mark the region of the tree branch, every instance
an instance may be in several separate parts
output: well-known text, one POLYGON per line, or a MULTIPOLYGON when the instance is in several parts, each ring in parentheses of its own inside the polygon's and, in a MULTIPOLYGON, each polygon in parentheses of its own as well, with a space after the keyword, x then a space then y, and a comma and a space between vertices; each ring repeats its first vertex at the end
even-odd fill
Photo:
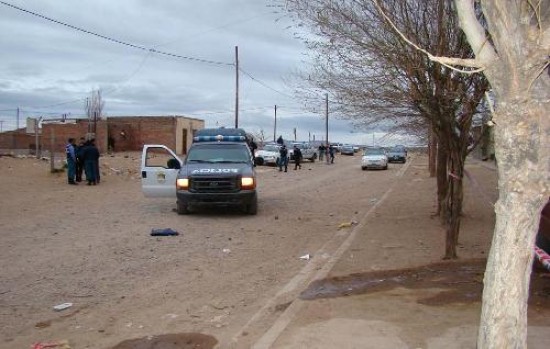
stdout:
POLYGON ((459 19, 459 23, 461 28, 465 34, 473 50, 477 60, 481 61, 483 66, 488 66, 490 63, 498 58, 493 46, 488 40, 484 29, 477 19, 474 7, 474 0, 455 0, 459 19))
MULTIPOLYGON (((461 73, 471 74, 480 72, 484 70, 486 66, 485 66, 483 61, 476 59, 466 59, 447 57, 438 57, 431 54, 431 53, 420 47, 407 38, 396 26, 393 22, 386 14, 383 9, 379 6, 378 0, 372 0, 376 7, 379 12, 389 24, 398 34, 402 39, 417 50, 427 55, 430 60, 440 63, 448 68, 461 73), (455 68, 455 66, 472 67, 478 69, 472 70, 464 70, 455 68)), ((479 26, 479 24, 476 18, 476 22, 479 26)), ((460 1, 462 0, 455 0, 460 1)))

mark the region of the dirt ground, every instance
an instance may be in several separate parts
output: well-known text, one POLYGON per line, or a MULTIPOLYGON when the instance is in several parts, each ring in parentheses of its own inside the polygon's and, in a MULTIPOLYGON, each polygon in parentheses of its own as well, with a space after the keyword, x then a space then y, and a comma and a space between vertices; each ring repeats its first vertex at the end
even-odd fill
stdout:
MULTIPOLYGON (((365 314, 397 324, 414 323, 414 327, 403 330, 400 338, 411 348, 424 347, 429 331, 444 331, 458 324, 472 324, 478 317, 484 265, 494 224, 492 204, 496 198, 496 172, 474 160, 466 166, 473 179, 467 181, 458 262, 440 263, 444 245, 444 232, 433 217, 435 181, 428 177, 426 156, 414 155, 406 165, 391 164, 388 171, 360 171, 359 156, 337 156, 336 164, 306 163, 301 170, 282 173, 271 167, 258 167, 259 215, 246 216, 237 211, 225 209, 204 210, 188 216, 177 216, 173 199, 145 199, 140 190, 139 153, 125 153, 101 157, 102 180, 99 186, 67 186, 65 173, 50 174, 48 161, 26 158, 0 157, 0 261, 2 265, 0 283, 0 348, 29 348, 32 344, 66 340, 70 348, 126 349, 131 348, 250 348, 298 298, 306 304, 299 318, 294 319, 272 347, 288 348, 319 347, 311 343, 303 345, 301 330, 336 316, 365 314), (152 228, 173 228, 181 235, 158 238, 150 235, 152 228), (403 307, 402 299, 412 299, 431 310, 418 314, 418 309, 403 307), (54 305, 73 303, 67 310, 54 311, 54 305)), ((550 278, 541 271, 533 274, 528 324, 545 328, 550 326, 550 278)))

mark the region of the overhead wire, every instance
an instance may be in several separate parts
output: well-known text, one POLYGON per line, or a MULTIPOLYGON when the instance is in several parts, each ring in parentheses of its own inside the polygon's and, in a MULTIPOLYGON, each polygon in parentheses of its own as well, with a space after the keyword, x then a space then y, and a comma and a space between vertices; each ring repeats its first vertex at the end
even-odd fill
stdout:
POLYGON ((239 67, 239 71, 246 75, 248 77, 252 80, 268 89, 269 89, 284 96, 292 99, 296 99, 296 97, 290 95, 276 89, 272 87, 260 80, 254 77, 254 76, 243 69, 239 67))
MULTIPOLYGON (((64 26, 77 31, 103 39, 111 42, 147 52, 147 54, 138 67, 125 81, 127 81, 137 74, 144 65, 148 57, 152 54, 156 54, 203 63, 216 65, 229 66, 235 66, 235 63, 229 63, 181 55, 169 52, 158 50, 154 47, 164 46, 165 44, 157 45, 149 48, 144 46, 135 44, 104 35, 67 23, 60 21, 36 12, 31 11, 0 0, 0 4, 56 24, 64 26)), ((283 92, 269 85, 243 69, 239 67, 239 71, 255 82, 270 90, 293 100, 297 100, 296 97, 283 92)), ((86 97, 73 100, 42 106, 36 106, 30 107, 35 109, 46 108, 69 104, 86 100, 86 97)), ((263 14, 249 19, 250 20, 265 15, 263 14)), ((118 88, 115 88, 107 91, 113 91, 118 88)), ((228 24, 219 28, 231 25, 232 24, 228 24)), ((5 110, 9 112, 14 110, 5 110)))
POLYGON ((169 52, 158 50, 154 48, 150 48, 124 41, 104 35, 66 23, 32 11, 11 4, 4 1, 0 1, 0 4, 4 5, 17 10, 53 23, 61 25, 86 34, 98 37, 105 40, 132 48, 157 54, 186 60, 215 65, 230 66, 234 66, 234 63, 221 62, 217 61, 181 55, 169 52))

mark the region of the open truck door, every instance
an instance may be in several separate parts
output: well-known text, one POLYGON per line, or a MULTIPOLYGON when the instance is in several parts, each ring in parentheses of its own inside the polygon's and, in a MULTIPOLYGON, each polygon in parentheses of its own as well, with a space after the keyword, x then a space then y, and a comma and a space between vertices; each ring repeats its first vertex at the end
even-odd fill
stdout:
POLYGON ((163 145, 144 145, 142 153, 141 166, 141 173, 142 191, 145 197, 157 197, 176 198, 176 181, 179 170, 183 164, 180 158, 170 149, 163 145))

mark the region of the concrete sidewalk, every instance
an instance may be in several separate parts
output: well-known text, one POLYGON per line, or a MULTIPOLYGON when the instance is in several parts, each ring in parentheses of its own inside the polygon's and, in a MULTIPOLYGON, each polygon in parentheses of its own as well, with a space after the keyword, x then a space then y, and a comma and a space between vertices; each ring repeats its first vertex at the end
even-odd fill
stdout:
MULTIPOLYGON (((424 304, 429 297, 444 299, 447 294, 441 287, 413 288, 397 286, 389 289, 354 294, 352 289, 340 296, 322 297, 304 301, 303 296, 292 301, 271 327, 254 343, 253 348, 320 348, 374 348, 378 349, 423 348, 475 348, 480 309, 480 301, 442 303, 438 306, 424 304)), ((344 278, 351 274, 419 267, 431 263, 440 262, 444 251, 444 232, 437 219, 429 217, 435 210, 435 179, 429 178, 426 157, 418 155, 404 166, 396 182, 355 228, 349 241, 341 246, 342 250, 335 264, 326 272, 320 275, 324 278, 344 278)), ((486 258, 494 225, 493 203, 496 198, 496 174, 494 170, 478 161, 469 161, 466 168, 472 177, 465 182, 464 216, 461 229, 459 257, 461 261, 486 258)), ((544 309, 539 313, 529 314, 535 325, 529 327, 529 348, 550 348, 550 322, 548 309, 544 309)), ((478 275, 478 284, 484 275, 478 275)))

